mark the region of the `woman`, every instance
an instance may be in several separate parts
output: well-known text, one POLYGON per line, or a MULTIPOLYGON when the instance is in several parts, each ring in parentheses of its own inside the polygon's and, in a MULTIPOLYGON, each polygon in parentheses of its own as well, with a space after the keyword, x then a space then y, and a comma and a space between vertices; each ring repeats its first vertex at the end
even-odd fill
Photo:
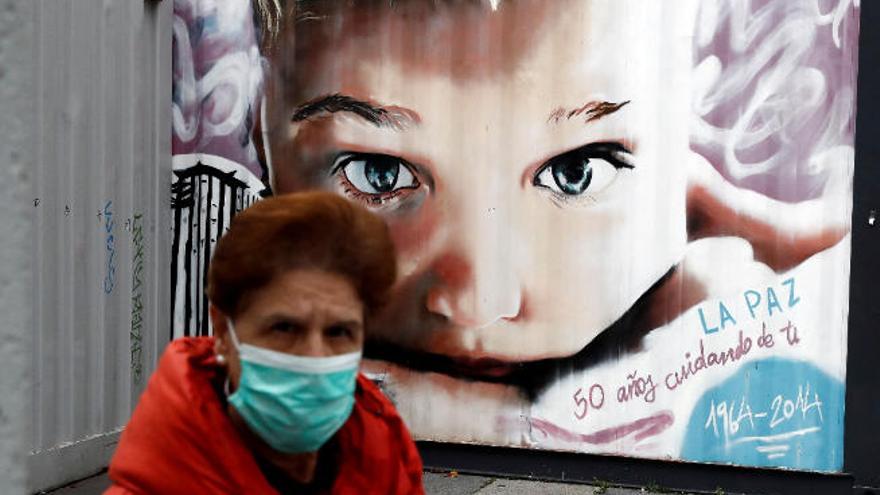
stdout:
POLYGON ((114 484, 107 494, 136 494, 421 493, 421 459, 407 430, 391 403, 358 370, 364 339, 364 319, 381 307, 396 276, 396 260, 386 226, 378 217, 330 193, 301 193, 276 197, 259 202, 235 218, 227 234, 219 241, 209 270, 207 288, 215 337, 177 339, 169 345, 122 438, 109 470, 114 484))

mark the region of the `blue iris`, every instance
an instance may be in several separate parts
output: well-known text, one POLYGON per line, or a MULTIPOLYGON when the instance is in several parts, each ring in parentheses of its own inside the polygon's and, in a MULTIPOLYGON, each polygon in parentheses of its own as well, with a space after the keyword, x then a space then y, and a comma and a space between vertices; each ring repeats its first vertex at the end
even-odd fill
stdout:
POLYGON ((369 184, 379 192, 391 192, 397 182, 400 169, 399 161, 390 157, 382 157, 367 161, 364 167, 364 174, 369 184))
POLYGON ((587 188, 592 180, 593 170, 587 158, 582 159, 566 160, 560 160, 552 164, 551 170, 554 180, 562 192, 567 195, 578 195, 583 193, 587 188))

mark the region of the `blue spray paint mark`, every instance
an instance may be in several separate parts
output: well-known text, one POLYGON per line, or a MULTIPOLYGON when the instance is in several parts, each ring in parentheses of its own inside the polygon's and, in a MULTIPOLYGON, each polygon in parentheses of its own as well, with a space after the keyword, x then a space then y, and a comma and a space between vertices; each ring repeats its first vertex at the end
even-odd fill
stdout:
POLYGON ((108 200, 105 204, 103 211, 105 236, 105 247, 107 255, 107 260, 106 271, 103 283, 104 293, 109 294, 113 291, 116 281, 116 270, 117 266, 115 236, 114 237, 115 222, 113 219, 112 200, 108 200))
POLYGON ((776 358, 772 358, 748 364, 730 378, 705 393, 691 413, 682 450, 682 459, 704 462, 720 462, 763 467, 785 467, 803 470, 841 471, 843 464, 844 385, 809 363, 776 358))

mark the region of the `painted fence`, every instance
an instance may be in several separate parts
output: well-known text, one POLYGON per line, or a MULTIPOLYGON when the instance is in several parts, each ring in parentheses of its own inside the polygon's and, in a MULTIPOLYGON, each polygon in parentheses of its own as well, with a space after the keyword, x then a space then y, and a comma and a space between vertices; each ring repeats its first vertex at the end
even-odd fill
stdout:
POLYGON ((397 244, 402 275, 392 305, 374 323, 364 371, 382 383, 418 439, 836 472, 842 470, 856 63, 859 2, 803 0, 596 3, 588 0, 435 2, 263 2, 262 55, 249 1, 176 0, 174 8, 174 163, 173 336, 208 333, 201 282, 211 247, 234 213, 262 195, 316 188, 331 190, 366 205, 387 218, 397 244))

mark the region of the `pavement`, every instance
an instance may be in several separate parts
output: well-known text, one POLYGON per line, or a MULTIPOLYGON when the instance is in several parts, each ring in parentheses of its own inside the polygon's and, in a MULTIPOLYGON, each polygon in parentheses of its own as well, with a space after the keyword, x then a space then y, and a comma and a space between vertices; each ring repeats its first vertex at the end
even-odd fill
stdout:
MULTIPOLYGON (((462 474, 453 471, 441 473, 425 472, 424 479, 426 495, 531 495, 535 494, 552 495, 641 495, 659 493, 688 495, 683 492, 672 492, 668 491, 656 492, 643 488, 637 489, 614 487, 601 483, 594 485, 559 483, 534 480, 511 479, 462 474)), ((109 480, 105 473, 80 481, 47 493, 53 495, 100 495, 109 485, 109 480)))

